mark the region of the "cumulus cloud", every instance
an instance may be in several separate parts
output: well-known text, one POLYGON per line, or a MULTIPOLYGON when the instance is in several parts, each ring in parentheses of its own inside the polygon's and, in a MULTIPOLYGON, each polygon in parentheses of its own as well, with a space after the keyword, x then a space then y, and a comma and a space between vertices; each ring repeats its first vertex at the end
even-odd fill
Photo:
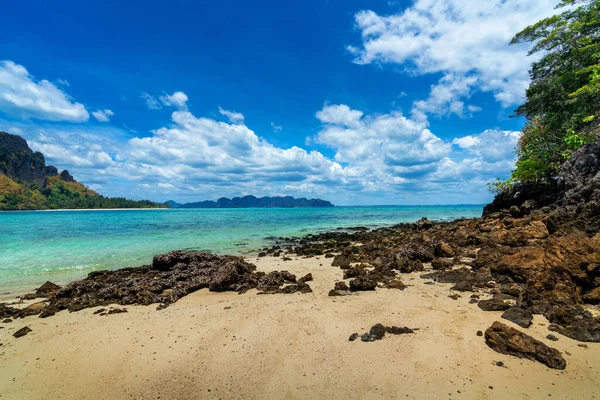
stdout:
POLYGON ((73 101, 71 97, 48 80, 42 80, 38 81, 29 73, 25 67, 10 61, 0 61, 0 111, 11 116, 23 119, 35 119, 53 121, 84 122, 89 119, 89 115, 84 105, 73 101))
MULTIPOLYGON (((327 104, 314 114, 321 125, 312 140, 313 144, 332 149, 333 157, 324 156, 323 152, 295 147, 286 148, 277 146, 258 135, 242 121, 235 122, 197 116, 188 110, 178 109, 172 113, 170 123, 151 132, 151 136, 131 138, 131 132, 106 125, 69 130, 27 125, 9 126, 5 129, 23 134, 35 150, 42 151, 56 167, 69 169, 77 178, 108 195, 147 197, 157 200, 170 198, 194 200, 247 193, 262 195, 292 194, 313 197, 327 197, 338 203, 343 199, 348 203, 381 201, 406 203, 474 201, 474 185, 480 186, 479 198, 485 198, 485 182, 510 171, 514 164, 513 148, 519 133, 508 131, 487 131, 477 134, 462 136, 450 142, 439 137, 429 130, 426 122, 408 118, 397 110, 384 114, 368 114, 344 104, 327 104)), ((0 129, 5 127, 0 120, 0 129)))
POLYGON ((514 131, 487 130, 482 133, 477 135, 470 135, 453 139, 452 143, 472 155, 480 157, 486 161, 493 162, 515 159, 514 150, 522 132, 514 131))
MULTIPOLYGON (((356 25, 362 36, 361 47, 351 46, 347 47, 355 57, 354 62, 358 64, 385 63, 402 64, 409 73, 420 75, 441 73, 445 76, 432 91, 431 97, 436 98, 435 90, 438 86, 445 87, 456 85, 460 87, 454 98, 469 94, 474 89, 493 93, 497 101, 507 107, 521 102, 528 83, 528 70, 532 59, 527 57, 528 45, 509 46, 510 39, 523 28, 555 12, 556 0, 497 0, 483 1, 461 0, 416 0, 411 6, 396 14, 384 16, 369 10, 360 11, 355 16, 356 25), (464 79, 471 81, 465 85, 464 79)), ((451 112, 461 114, 463 105, 446 101, 442 103, 452 107, 451 112)), ((434 101, 433 111, 429 111, 428 104, 416 105, 418 112, 421 108, 426 112, 439 113, 434 101)))
POLYGON ((92 113, 92 114, 97 121, 101 122, 106 122, 110 121, 110 116, 111 118, 114 114, 113 110, 108 109, 103 109, 105 110, 97 110, 93 112, 92 113))
POLYGON ((219 112, 226 117, 227 117, 230 122, 236 124, 242 124, 244 121, 244 115, 240 113, 235 112, 226 110, 221 107, 219 107, 219 112))
POLYGON ((166 94, 162 96, 160 96, 160 100, 165 106, 169 106, 174 107, 181 109, 187 109, 187 104, 188 98, 186 94, 182 92, 178 91, 179 92, 175 92, 171 95, 166 94))

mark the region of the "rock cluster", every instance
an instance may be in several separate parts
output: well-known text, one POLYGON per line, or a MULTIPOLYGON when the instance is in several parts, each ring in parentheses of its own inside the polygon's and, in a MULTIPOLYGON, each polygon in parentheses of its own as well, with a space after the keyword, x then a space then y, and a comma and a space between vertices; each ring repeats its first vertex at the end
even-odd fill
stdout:
POLYGON ((374 325, 373 325, 369 331, 360 335, 358 333, 354 333, 349 337, 348 341, 354 341, 360 337, 362 342, 371 342, 383 339, 386 333, 398 335, 403 334, 409 334, 414 333, 414 329, 406 327, 389 326, 387 327, 379 323, 374 325))
MULTIPOLYGON (((49 296, 46 302, 20 310, 0 303, 0 318, 16 318, 38 314, 42 317, 48 317, 61 310, 77 311, 86 308, 112 304, 131 305, 146 305, 160 303, 162 308, 188 294, 207 287, 210 291, 234 291, 242 293, 252 289, 257 289, 264 293, 308 293, 312 291, 306 282, 313 279, 310 274, 298 280, 296 276, 286 271, 256 272, 256 267, 244 261, 242 257, 222 256, 201 252, 174 251, 169 253, 155 256, 152 265, 111 271, 99 271, 90 273, 86 279, 73 282, 61 288, 48 282, 35 292, 42 296, 49 296)), ((106 313, 110 314, 123 311, 111 310, 106 313)))

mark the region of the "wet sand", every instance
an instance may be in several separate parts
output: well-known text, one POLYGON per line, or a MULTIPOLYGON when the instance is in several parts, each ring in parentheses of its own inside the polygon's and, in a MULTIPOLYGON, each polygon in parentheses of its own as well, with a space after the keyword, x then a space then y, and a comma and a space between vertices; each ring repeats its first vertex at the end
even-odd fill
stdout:
POLYGON ((331 260, 323 257, 288 261, 267 257, 247 259, 263 271, 287 270, 298 276, 313 273, 312 294, 273 295, 214 293, 204 290, 192 294, 163 310, 156 312, 156 306, 130 306, 127 313, 104 316, 94 315, 94 308, 74 313, 64 311, 45 319, 29 317, 0 326, 0 399, 229 399, 233 398, 256 399, 365 399, 370 398, 449 399, 591 399, 600 397, 600 344, 588 343, 586 349, 577 342, 561 335, 556 343, 546 339, 548 321, 536 314, 532 327, 524 329, 500 318, 501 312, 483 312, 474 304, 469 304, 469 293, 460 293, 458 300, 449 299, 451 284, 426 285, 419 273, 401 275, 406 290, 384 289, 341 297, 327 297, 328 292, 342 276, 342 270, 330 266, 331 260), (485 330, 496 320, 506 323, 561 351, 568 364, 564 371, 550 369, 542 364, 493 352, 475 332, 485 330), (366 332, 375 323, 420 328, 415 334, 389 335, 374 343, 348 342, 349 334, 366 332), (19 339, 12 338, 12 333, 27 325, 34 331, 19 339))

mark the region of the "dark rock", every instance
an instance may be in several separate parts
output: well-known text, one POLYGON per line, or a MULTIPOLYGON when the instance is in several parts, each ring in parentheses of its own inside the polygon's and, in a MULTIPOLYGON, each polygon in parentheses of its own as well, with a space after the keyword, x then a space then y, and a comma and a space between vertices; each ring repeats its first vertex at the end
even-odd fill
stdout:
POLYGON ((386 327, 386 332, 388 333, 397 335, 402 334, 409 334, 414 333, 414 330, 407 327, 400 327, 392 326, 390 327, 386 327))
POLYGON ((125 308, 120 309, 118 308, 113 308, 115 309, 111 309, 105 314, 109 315, 123 313, 127 313, 127 309, 125 308))
POLYGON ((455 252, 454 251, 450 245, 444 241, 441 241, 435 246, 434 253, 436 257, 446 258, 455 256, 455 252))
POLYGON ((444 270, 452 268, 454 264, 454 260, 452 259, 436 258, 431 261, 432 268, 435 270, 444 270))
POLYGON ((501 367, 505 366, 503 365, 505 364, 501 361, 497 361, 499 362, 496 362, 496 366, 501 367))
POLYGON ((265 252, 259 252, 258 255, 258 257, 266 257, 267 255, 267 253, 265 252))
POLYGON ((351 335, 350 336, 348 340, 351 341, 355 341, 359 336, 359 334, 358 333, 354 333, 351 335))
POLYGON ((29 333, 32 332, 32 329, 31 329, 27 326, 16 331, 13 335, 15 338, 19 338, 25 336, 29 333))
POLYGON ((331 265, 334 266, 340 267, 342 269, 346 269, 350 268, 350 260, 343 256, 335 256, 333 261, 331 265))
POLYGON ((311 281, 313 281, 313 277, 311 273, 308 274, 304 276, 299 279, 298 280, 299 283, 303 283, 311 281))
POLYGON ((368 333, 365 333, 360 336, 362 342, 372 342, 378 339, 368 333))
POLYGON ((478 307, 484 311, 504 311, 510 308, 510 305, 501 300, 497 299, 490 299, 488 300, 483 300, 479 301, 478 306, 478 307))
POLYGON ((479 330, 479 331, 476 332, 477 336, 479 336, 479 337, 483 336, 483 332, 479 330))
POLYGON ((543 343, 517 330, 499 322, 494 322, 492 326, 486 330, 485 334, 486 344, 494 350, 500 353, 541 362, 551 368, 563 370, 566 366, 566 362, 558 350, 548 347, 543 343))
POLYGON ((38 288, 35 292, 36 297, 48 298, 53 296, 61 287, 51 282, 48 281, 38 288))
POLYGON ((400 280, 399 279, 395 279, 386 284, 386 287, 392 289, 404 290, 407 286, 400 280))
POLYGON ((386 332, 386 328, 381 324, 375 324, 377 325, 372 326, 369 332, 371 336, 375 337, 376 340, 380 340, 384 337, 386 332))
POLYGON ((473 291, 473 282, 469 281, 460 281, 462 282, 458 282, 450 289, 454 290, 459 291, 473 291))
POLYGON ((432 228, 434 224, 425 217, 422 218, 413 224, 414 228, 418 230, 426 230, 432 228))
POLYGON ((545 313, 546 318, 552 323, 548 329, 559 333, 572 339, 584 342, 600 342, 600 317, 595 317, 589 312, 584 309, 580 306, 573 305, 571 306, 555 306, 545 313))
POLYGON ((453 295, 449 295, 448 297, 454 300, 459 300, 457 299, 461 297, 457 294, 451 294, 453 295))
POLYGON ((335 283, 334 288, 336 290, 340 290, 345 291, 349 290, 349 289, 346 283, 342 281, 340 281, 335 283))
POLYGON ((377 286, 377 282, 370 279, 364 276, 360 276, 354 279, 349 282, 350 290, 353 291, 369 291, 374 290, 377 286))
POLYGON ((514 306, 505 311, 502 315, 502 318, 506 319, 524 328, 528 328, 532 323, 533 317, 533 313, 529 310, 518 306, 514 306))
POLYGON ((556 336, 552 334, 548 334, 546 337, 546 339, 553 341, 557 341, 559 340, 556 336))

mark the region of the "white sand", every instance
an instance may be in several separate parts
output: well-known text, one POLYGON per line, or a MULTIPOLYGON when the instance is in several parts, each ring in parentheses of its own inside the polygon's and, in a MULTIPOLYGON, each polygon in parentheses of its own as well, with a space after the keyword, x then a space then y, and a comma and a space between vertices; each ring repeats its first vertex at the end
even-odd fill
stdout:
POLYGON ((286 269, 299 276, 313 272, 312 294, 268 295, 198 292, 161 311, 154 307, 128 307, 129 313, 105 316, 93 315, 95 308, 73 313, 63 312, 46 319, 29 317, 0 327, 0 388, 0 399, 232 399, 366 399, 370 398, 463 399, 543 399, 591 399, 600 396, 600 344, 589 343, 587 348, 578 347, 577 342, 559 335, 559 342, 547 341, 547 320, 536 315, 532 328, 523 329, 503 320, 566 354, 567 368, 563 371, 552 370, 539 363, 498 354, 486 346, 483 337, 476 336, 477 329, 484 331, 496 320, 500 320, 500 312, 483 312, 469 302, 469 292, 456 301, 448 298, 450 285, 425 285, 418 273, 402 276, 403 281, 410 287, 403 291, 384 289, 342 297, 328 297, 327 293, 342 276, 341 270, 330 266, 331 259, 295 259, 287 263, 273 258, 251 259, 262 270, 286 269), (349 342, 347 337, 354 332, 363 333, 376 323, 421 328, 413 335, 388 335, 375 343, 349 342), (34 331, 21 339, 12 338, 12 333, 27 324, 34 331), (504 361, 505 367, 496 366, 495 361, 504 361))

